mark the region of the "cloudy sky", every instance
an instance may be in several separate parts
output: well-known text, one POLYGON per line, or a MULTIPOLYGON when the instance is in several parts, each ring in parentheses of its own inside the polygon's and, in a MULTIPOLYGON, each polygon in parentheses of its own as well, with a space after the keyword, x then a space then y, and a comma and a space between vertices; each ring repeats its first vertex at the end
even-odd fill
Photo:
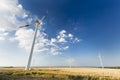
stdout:
POLYGON ((46 11, 48 11, 48 13, 45 18, 42 25, 40 25, 35 44, 34 52, 32 60, 32 66, 68 66, 72 65, 77 66, 100 66, 99 58, 98 57, 98 53, 101 53, 102 61, 103 59, 103 64, 106 66, 119 66, 120 64, 120 35, 119 37, 120 31, 120 1, 118 0, 91 0, 93 1, 87 0, 34 0, 0 0, 0 66, 26 66, 27 64, 28 58, 30 51, 31 46, 35 28, 34 26, 29 27, 25 28, 17 28, 22 25, 34 23, 36 18, 40 18, 45 15, 46 11))

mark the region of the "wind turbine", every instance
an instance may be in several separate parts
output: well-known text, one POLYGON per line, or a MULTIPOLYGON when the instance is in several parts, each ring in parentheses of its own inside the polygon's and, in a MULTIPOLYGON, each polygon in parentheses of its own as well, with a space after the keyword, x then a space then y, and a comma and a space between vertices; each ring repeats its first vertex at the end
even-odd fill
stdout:
POLYGON ((98 57, 102 68, 104 68, 103 61, 102 60, 101 53, 99 51, 98 57))
MULTIPOLYGON (((30 53, 27 66, 25 69, 26 70, 31 70, 30 66, 31 64, 32 57, 34 48, 35 42, 36 37, 39 25, 43 24, 42 23, 42 22, 46 16, 45 14, 40 20, 36 19, 35 24, 28 24, 24 26, 20 26, 19 28, 27 27, 32 26, 36 26, 36 27, 33 40, 30 53)), ((48 13, 48 12, 49 11, 45 12, 48 13)))
POLYGON ((76 61, 72 58, 70 58, 66 61, 69 63, 69 68, 72 68, 72 63, 76 61))

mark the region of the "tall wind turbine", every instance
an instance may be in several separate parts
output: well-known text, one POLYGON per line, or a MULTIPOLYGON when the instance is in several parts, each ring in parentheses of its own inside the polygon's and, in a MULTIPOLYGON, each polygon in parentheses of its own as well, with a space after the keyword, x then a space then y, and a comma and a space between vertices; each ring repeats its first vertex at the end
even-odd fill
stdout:
POLYGON ((102 60, 101 53, 99 51, 98 57, 102 68, 104 68, 103 61, 102 60))
MULTIPOLYGON (((21 28, 31 26, 36 26, 36 27, 33 40, 30 53, 27 66, 25 69, 26 70, 31 70, 30 66, 31 64, 32 57, 34 48, 35 42, 36 37, 39 25, 43 24, 42 23, 42 22, 46 16, 45 14, 40 20, 36 19, 35 24, 28 24, 24 26, 20 26, 19 28, 21 28)), ((47 12, 48 14, 48 11, 47 12)))

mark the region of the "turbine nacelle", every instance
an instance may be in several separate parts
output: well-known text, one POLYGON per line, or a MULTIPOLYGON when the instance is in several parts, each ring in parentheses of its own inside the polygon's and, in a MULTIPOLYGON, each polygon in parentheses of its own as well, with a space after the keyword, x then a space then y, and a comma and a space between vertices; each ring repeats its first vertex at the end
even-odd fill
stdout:
POLYGON ((35 24, 28 24, 23 26, 19 26, 19 28, 29 27, 30 26, 36 26, 36 24, 39 25, 43 24, 42 23, 42 21, 37 19, 35 20, 35 24))
POLYGON ((38 19, 35 20, 35 24, 29 24, 22 26, 18 27, 20 28, 27 27, 31 26, 42 25, 43 21, 45 17, 48 13, 48 11, 46 11, 46 13, 40 20, 38 19))
POLYGON ((41 18, 41 20, 37 19, 35 20, 36 24, 41 25, 42 25, 43 21, 41 18))

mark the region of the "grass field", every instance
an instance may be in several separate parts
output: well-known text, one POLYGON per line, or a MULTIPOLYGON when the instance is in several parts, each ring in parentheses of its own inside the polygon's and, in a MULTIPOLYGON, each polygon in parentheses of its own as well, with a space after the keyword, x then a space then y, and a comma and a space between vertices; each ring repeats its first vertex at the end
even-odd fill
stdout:
POLYGON ((120 80, 120 69, 108 69, 92 68, 35 68, 30 71, 26 71, 22 68, 0 68, 0 80, 120 80))

